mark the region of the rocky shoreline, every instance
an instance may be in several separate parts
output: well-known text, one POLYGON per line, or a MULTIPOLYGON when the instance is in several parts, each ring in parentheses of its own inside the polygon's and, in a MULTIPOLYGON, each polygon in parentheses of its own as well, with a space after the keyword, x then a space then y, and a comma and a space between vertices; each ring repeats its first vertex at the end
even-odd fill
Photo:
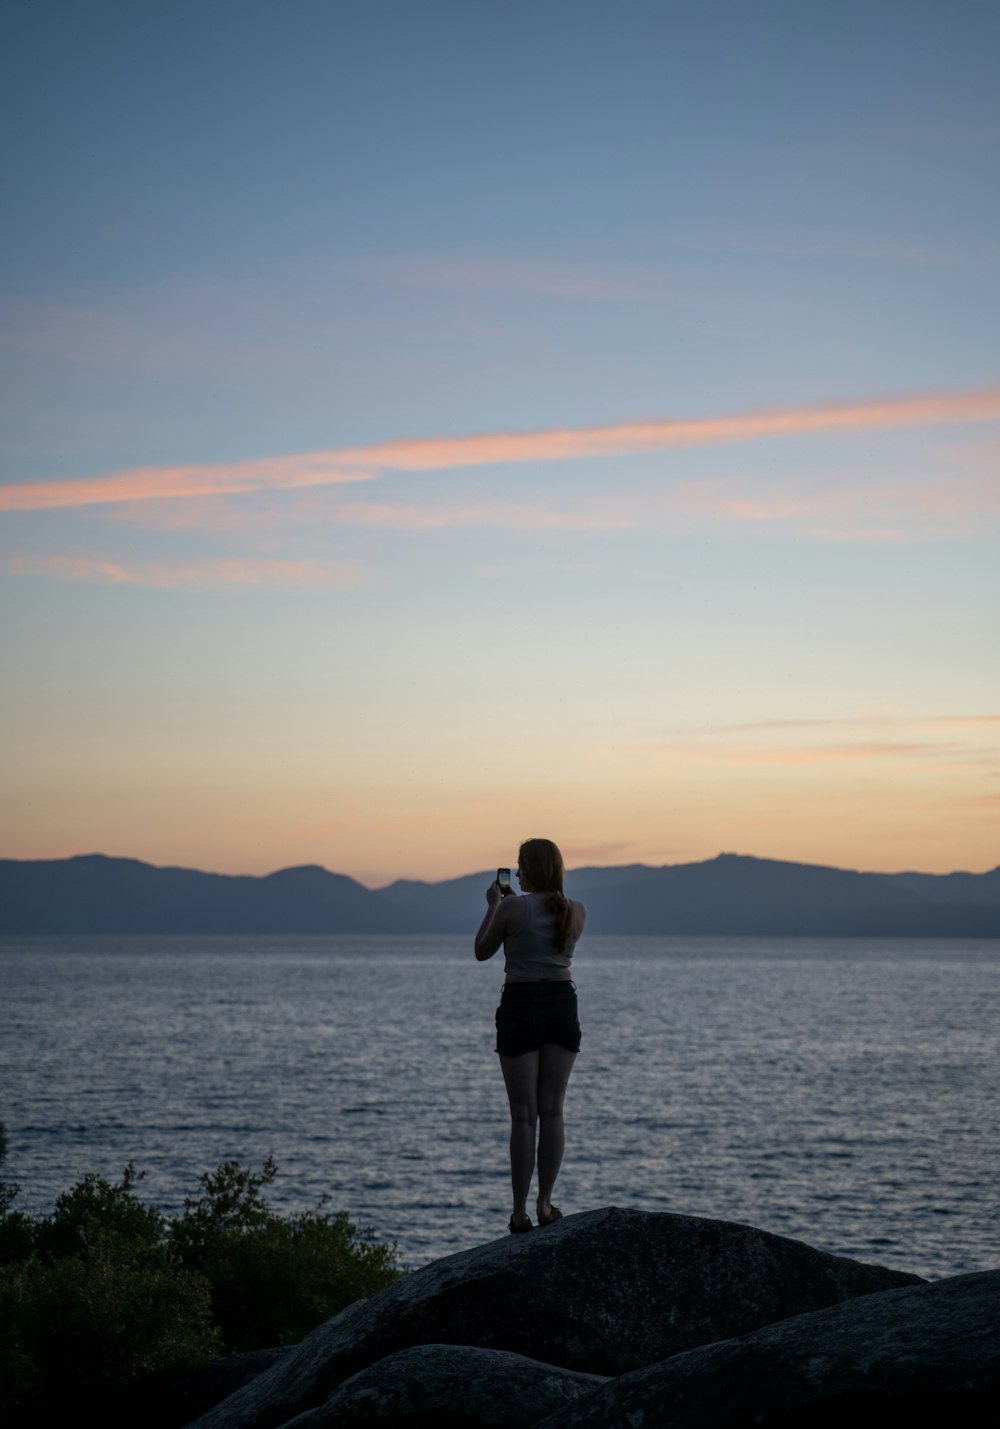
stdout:
POLYGON ((572 1429, 668 1425, 675 1429, 755 1424, 812 1425, 885 1416, 886 1410, 936 1407, 960 1414, 962 1424, 994 1422, 1000 1402, 1000 1270, 928 1283, 913 1275, 830 1255, 805 1244, 736 1223, 609 1208, 576 1215, 526 1236, 507 1237, 435 1262, 326 1322, 194 1422, 198 1429, 343 1429, 360 1425, 572 1429))

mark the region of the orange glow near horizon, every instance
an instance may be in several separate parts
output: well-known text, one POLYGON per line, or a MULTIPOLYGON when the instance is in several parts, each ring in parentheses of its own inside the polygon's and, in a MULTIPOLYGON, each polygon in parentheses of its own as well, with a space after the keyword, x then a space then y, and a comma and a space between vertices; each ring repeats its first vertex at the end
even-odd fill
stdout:
POLYGON ((374 783, 364 770, 311 782, 306 772, 264 771, 236 786, 211 753, 181 776, 171 766, 97 806, 69 797, 64 780, 26 806, 17 847, 3 850, 6 856, 46 859, 93 851, 218 872, 259 874, 312 862, 377 887, 400 877, 440 880, 511 862, 520 839, 541 834, 560 841, 569 865, 695 862, 726 852, 871 871, 983 872, 999 864, 993 838, 1000 798, 983 783, 996 761, 998 715, 920 719, 901 729, 899 739, 858 737, 856 743, 800 742, 801 731, 763 730, 757 747, 747 743, 747 733, 723 734, 713 759, 707 746, 680 740, 662 749, 606 750, 587 779, 555 778, 541 795, 533 778, 512 783, 502 802, 463 781, 444 789, 429 775, 387 763, 374 783), (142 830, 123 847, 121 827, 142 830), (921 737, 937 725, 939 739, 921 737))

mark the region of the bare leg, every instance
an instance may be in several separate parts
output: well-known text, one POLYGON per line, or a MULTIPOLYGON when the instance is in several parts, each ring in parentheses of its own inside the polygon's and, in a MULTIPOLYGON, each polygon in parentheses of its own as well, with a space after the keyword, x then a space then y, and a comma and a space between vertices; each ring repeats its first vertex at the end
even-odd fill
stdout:
POLYGON ((528 1217, 526 1208, 535 1159, 535 1140, 538 1117, 538 1092, 540 1052, 534 1051, 515 1056, 499 1056, 510 1106, 511 1118, 510 1152, 513 1199, 513 1219, 520 1222, 528 1217))
POLYGON ((548 1219, 551 1212, 551 1198, 563 1156, 565 1141, 563 1106, 568 1082, 577 1054, 555 1044, 547 1043, 540 1050, 537 1093, 537 1107, 540 1123, 538 1141, 538 1183, 537 1214, 540 1222, 548 1219))

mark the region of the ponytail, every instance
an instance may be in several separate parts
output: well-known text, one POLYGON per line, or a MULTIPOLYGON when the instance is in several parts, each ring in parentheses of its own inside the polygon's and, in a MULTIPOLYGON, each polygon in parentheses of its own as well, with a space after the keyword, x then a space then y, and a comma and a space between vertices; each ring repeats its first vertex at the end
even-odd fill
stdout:
POLYGON ((555 930, 552 946, 558 953, 562 954, 572 934, 573 924, 573 911, 572 904, 560 888, 545 895, 545 905, 555 917, 555 930))
POLYGON ((561 954, 572 936, 573 922, 573 908, 563 891, 564 866, 562 856, 558 848, 552 841, 544 839, 531 839, 521 844, 518 858, 519 866, 528 876, 535 889, 544 896, 546 906, 554 918, 555 928, 552 947, 561 954))

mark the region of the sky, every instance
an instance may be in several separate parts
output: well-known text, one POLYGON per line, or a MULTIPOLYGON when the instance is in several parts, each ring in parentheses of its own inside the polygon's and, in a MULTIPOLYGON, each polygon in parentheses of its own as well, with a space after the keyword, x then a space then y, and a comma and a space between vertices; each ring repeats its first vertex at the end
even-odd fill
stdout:
POLYGON ((317 863, 377 887, 397 877, 439 879, 515 861, 520 839, 552 837, 572 865, 689 862, 726 852, 874 870, 981 871, 1000 864, 1000 89, 1000 10, 991 0, 705 3, 484 0, 239 0, 20 0, 7 8, 0 99, 4 144, 0 292, 0 857, 57 858, 91 851, 239 874, 317 863))

